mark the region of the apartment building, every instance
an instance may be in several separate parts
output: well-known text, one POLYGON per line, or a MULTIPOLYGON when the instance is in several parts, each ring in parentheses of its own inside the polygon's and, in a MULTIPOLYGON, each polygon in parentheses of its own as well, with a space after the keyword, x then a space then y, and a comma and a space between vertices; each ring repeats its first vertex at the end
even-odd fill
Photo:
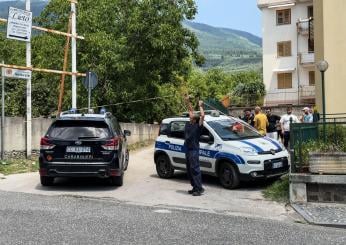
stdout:
POLYGON ((314 13, 313 0, 257 0, 258 7, 262 10, 263 34, 263 77, 267 92, 265 99, 265 105, 274 106, 272 105, 301 104, 315 104, 315 81, 316 77, 315 66, 314 43, 314 13))

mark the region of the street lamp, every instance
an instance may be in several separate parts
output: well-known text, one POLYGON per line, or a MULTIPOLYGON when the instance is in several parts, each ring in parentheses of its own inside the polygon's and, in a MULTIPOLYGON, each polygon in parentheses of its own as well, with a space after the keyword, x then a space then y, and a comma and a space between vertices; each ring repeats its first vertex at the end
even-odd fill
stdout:
POLYGON ((317 65, 318 70, 321 72, 322 82, 322 100, 323 118, 323 124, 324 138, 325 143, 326 141, 326 113, 325 96, 325 73, 327 70, 329 66, 328 62, 324 60, 322 60, 318 62, 317 65))

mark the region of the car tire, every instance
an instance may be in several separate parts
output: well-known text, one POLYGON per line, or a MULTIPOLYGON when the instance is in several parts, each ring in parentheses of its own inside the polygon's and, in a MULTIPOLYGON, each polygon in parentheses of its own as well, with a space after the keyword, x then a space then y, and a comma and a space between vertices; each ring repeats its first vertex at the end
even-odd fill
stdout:
POLYGON ((238 173, 236 169, 232 164, 227 162, 223 162, 220 167, 219 170, 218 174, 220 182, 223 187, 227 189, 234 189, 238 187, 240 182, 238 173))
POLYGON ((123 173, 121 176, 112 176, 109 178, 109 182, 111 186, 122 186, 123 184, 123 175, 124 177, 123 173))
POLYGON ((160 178, 168 179, 173 177, 174 173, 174 169, 170 162, 169 158, 165 155, 162 154, 158 156, 156 162, 156 171, 160 178))
POLYGON ((53 177, 41 176, 40 177, 40 182, 42 186, 52 186, 54 183, 54 179, 53 177))
POLYGON ((129 161, 129 152, 127 149, 125 159, 125 164, 124 171, 126 171, 128 167, 129 161))

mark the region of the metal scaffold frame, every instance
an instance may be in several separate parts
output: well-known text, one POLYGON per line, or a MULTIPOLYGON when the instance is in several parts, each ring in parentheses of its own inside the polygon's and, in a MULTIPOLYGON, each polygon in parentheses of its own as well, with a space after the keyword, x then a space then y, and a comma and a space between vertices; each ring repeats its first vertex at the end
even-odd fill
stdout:
MULTIPOLYGON (((59 105, 58 110, 61 110, 62 99, 64 87, 65 76, 67 75, 72 77, 72 108, 77 108, 77 76, 85 77, 87 74, 77 72, 77 39, 84 40, 84 37, 77 35, 76 26, 76 8, 77 0, 68 0, 71 4, 71 11, 68 32, 64 32, 37 26, 32 26, 32 29, 58 35, 67 36, 67 43, 65 47, 63 70, 57 70, 33 67, 31 63, 31 42, 29 39, 26 43, 26 66, 11 65, 2 63, 0 67, 2 71, 2 76, 4 81, 4 68, 9 68, 14 69, 31 71, 62 75, 60 84, 59 105), (71 54, 72 72, 66 71, 67 63, 67 57, 70 40, 71 38, 71 54)), ((26 154, 27 158, 31 158, 32 146, 31 148, 32 140, 32 118, 31 109, 32 105, 31 92, 31 76, 27 79, 26 94, 26 133, 26 154)), ((31 11, 31 0, 25 0, 25 11, 31 11)), ((7 24, 7 20, 0 18, 0 24, 7 24)), ((1 156, 3 156, 4 148, 4 142, 1 142, 1 148, 2 152, 1 156)), ((2 129, 4 122, 4 110, 2 110, 2 129)), ((2 97, 2 101, 4 101, 4 91, 2 97)), ((1 132, 3 138, 4 131, 1 132)))

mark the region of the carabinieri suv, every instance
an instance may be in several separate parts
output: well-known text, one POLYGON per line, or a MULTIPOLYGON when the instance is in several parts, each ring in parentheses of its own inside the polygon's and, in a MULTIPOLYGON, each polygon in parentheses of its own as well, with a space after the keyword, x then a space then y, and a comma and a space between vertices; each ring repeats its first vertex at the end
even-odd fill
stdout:
POLYGON ((101 114, 85 114, 63 113, 56 121, 52 123, 45 136, 41 138, 41 142, 39 162, 40 166, 40 181, 43 186, 48 186, 53 185, 55 177, 96 177, 108 179, 110 184, 116 186, 122 186, 124 173, 128 166, 129 158, 129 152, 127 148, 127 136, 131 136, 131 132, 127 130, 123 131, 115 117, 108 112, 101 114))

